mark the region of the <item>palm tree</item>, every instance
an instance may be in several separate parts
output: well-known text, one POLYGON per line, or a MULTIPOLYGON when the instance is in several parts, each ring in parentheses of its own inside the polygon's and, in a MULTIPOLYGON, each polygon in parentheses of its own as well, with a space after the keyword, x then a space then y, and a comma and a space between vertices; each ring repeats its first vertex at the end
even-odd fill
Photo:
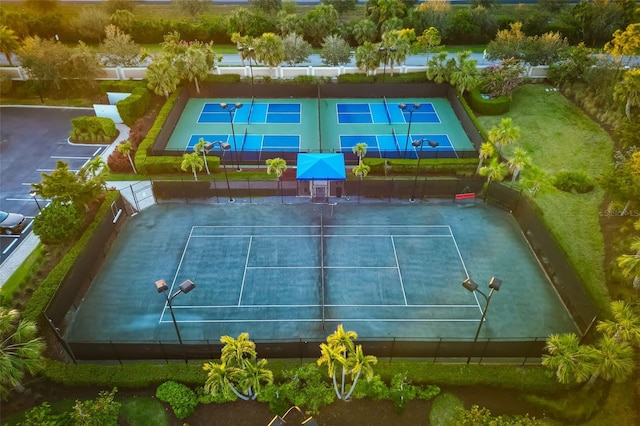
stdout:
POLYGON ((635 312, 631 306, 623 301, 618 300, 610 302, 610 308, 613 316, 613 320, 605 320, 598 323, 596 329, 607 336, 612 337, 617 341, 627 342, 637 347, 640 347, 640 316, 635 312))
POLYGON ((494 126, 488 131, 489 141, 495 144, 498 148, 498 152, 501 153, 503 147, 514 143, 520 139, 520 128, 513 125, 512 118, 506 117, 501 120, 499 124, 494 126))
POLYGON ((521 182, 523 186, 528 190, 532 197, 534 197, 540 191, 547 187, 551 187, 551 182, 549 176, 544 170, 539 167, 532 166, 524 170, 521 176, 521 182))
POLYGON ((500 181, 503 179, 507 172, 507 168, 506 163, 498 161, 498 158, 492 158, 489 164, 481 168, 479 175, 487 177, 487 185, 491 184, 491 182, 495 180, 500 181))
POLYGON ((394 76, 394 64, 400 64, 405 61, 410 49, 411 42, 406 31, 402 30, 392 30, 384 33, 382 36, 382 45, 386 50, 385 60, 388 61, 391 76, 394 76))
POLYGON ((16 32, 5 25, 0 25, 0 51, 4 53, 9 65, 9 66, 13 66, 11 56, 14 52, 18 51, 20 47, 19 40, 18 36, 14 33, 16 32))
POLYGON ((338 399, 341 399, 341 394, 338 387, 336 379, 336 371, 339 366, 344 366, 347 360, 342 355, 344 348, 339 346, 332 346, 324 343, 320 344, 321 356, 317 361, 317 366, 327 365, 328 373, 332 380, 335 392, 338 399))
POLYGON ((636 290, 640 290, 640 237, 635 237, 630 246, 630 249, 636 252, 634 255, 622 255, 617 258, 617 263, 625 277, 633 277, 633 286, 636 290))
POLYGON ((346 360, 342 365, 341 396, 344 396, 346 369, 347 371, 346 361, 350 353, 352 353, 354 349, 354 344, 353 340, 357 339, 357 333, 353 331, 345 331, 343 325, 339 324, 335 332, 327 337, 327 342, 331 347, 342 348, 342 358, 346 360))
POLYGON ((625 103, 625 113, 629 121, 632 121, 631 111, 632 107, 640 106, 640 69, 632 68, 624 73, 622 81, 616 84, 614 88, 614 100, 625 103))
POLYGON ((269 32, 263 34, 261 37, 255 40, 255 53, 257 61, 261 62, 267 65, 271 70, 281 64, 285 56, 283 40, 278 35, 269 32))
POLYGON ((477 64, 475 60, 469 58, 472 52, 468 51, 457 53, 457 61, 455 69, 451 73, 451 84, 457 88, 460 95, 463 95, 465 91, 471 90, 479 85, 481 79, 480 74, 477 68, 477 64))
POLYGON ((90 174, 92 178, 95 178, 107 171, 106 170, 107 164, 101 156, 96 156, 86 163, 83 168, 86 172, 86 173, 90 174))
POLYGON ((617 341, 614 337, 608 336, 604 336, 598 343, 596 347, 591 347, 591 352, 590 361, 593 371, 589 379, 585 385, 585 390, 589 390, 596 382, 600 378, 609 381, 621 382, 625 380, 632 374, 634 367, 634 362, 633 357, 634 353, 633 349, 627 342, 621 341, 617 341))
POLYGON ((485 142, 481 144, 479 152, 479 163, 476 170, 476 175, 478 174, 483 165, 483 161, 494 156, 496 151, 495 146, 490 142, 485 142))
POLYGON ((352 147, 352 152, 358 157, 360 165, 362 163, 363 159, 367 152, 367 147, 368 147, 366 143, 359 143, 352 147))
POLYGON ((227 335, 221 337, 220 340, 225 346, 222 348, 221 359, 223 363, 243 369, 245 368, 246 361, 254 360, 257 356, 254 342, 249 339, 249 333, 241 333, 237 339, 227 335))
POLYGON ((206 151, 205 147, 206 143, 204 139, 200 138, 197 144, 195 144, 193 148, 195 153, 199 154, 202 153, 204 165, 206 170, 207 174, 210 174, 206 157, 206 151))
POLYGON ((246 363, 245 367, 242 371, 242 375, 239 381, 241 387, 245 393, 249 395, 251 399, 255 400, 262 389, 263 385, 269 385, 273 383, 273 372, 266 368, 267 360, 262 358, 260 361, 254 363, 250 362, 246 363))
POLYGON ((35 323, 31 321, 20 319, 20 313, 16 310, 0 307, 0 397, 5 398, 13 388, 20 388, 25 373, 34 374, 43 368, 45 342, 37 336, 37 328, 35 323))
POLYGON ((371 367, 377 363, 377 357, 370 355, 363 355, 362 345, 357 345, 354 352, 352 352, 347 360, 347 368, 351 371, 352 377, 352 384, 349 392, 345 395, 344 400, 349 400, 354 390, 361 375, 364 375, 365 378, 370 379, 373 375, 373 367, 371 367))
POLYGON ((191 153, 186 153, 183 155, 183 159, 181 163, 181 169, 185 171, 190 168, 193 174, 196 181, 198 180, 196 170, 198 171, 202 170, 203 166, 203 161, 200 157, 198 153, 195 152, 191 153))
POLYGON ((188 47, 182 56, 183 73, 187 80, 194 81, 197 93, 200 94, 199 80, 205 80, 211 68, 214 64, 209 62, 209 58, 215 57, 206 51, 211 49, 209 45, 196 41, 188 47))
POLYGON ((241 375, 241 370, 235 367, 229 367, 224 363, 208 362, 203 365, 203 369, 208 372, 204 387, 205 391, 213 395, 220 393, 228 397, 229 390, 239 398, 247 401, 249 398, 241 393, 235 388, 234 383, 237 383, 241 375))
POLYGON ((126 140, 117 146, 117 150, 123 155, 127 157, 133 170, 134 174, 138 174, 131 156, 132 149, 132 145, 130 141, 126 140))
POLYGON ((541 364, 555 371, 556 378, 559 382, 564 384, 571 383, 581 383, 587 380, 593 372, 593 367, 591 363, 587 362, 590 355, 587 347, 580 346, 578 337, 573 333, 567 333, 563 334, 553 334, 546 340, 545 350, 549 353, 543 355, 541 364))
POLYGON ((362 162, 359 163, 359 164, 352 169, 353 174, 359 177, 359 181, 358 200, 359 202, 360 197, 361 189, 363 178, 367 176, 370 170, 370 166, 362 162))
POLYGON ((267 174, 272 175, 270 174, 275 174, 277 178, 279 190, 281 185, 280 178, 284 172, 287 168, 286 160, 278 157, 272 159, 267 159, 265 162, 267 166, 267 174))
POLYGON ((512 175, 511 186, 513 186, 521 171, 531 163, 531 158, 525 150, 517 147, 513 151, 512 156, 508 160, 509 171, 512 175))
POLYGON ((365 42, 365 43, 357 47, 355 53, 356 65, 359 69, 364 70, 367 75, 370 75, 372 71, 376 69, 380 64, 380 57, 378 48, 373 44, 369 42, 365 42))
POLYGON ((169 54, 163 54, 151 63, 146 70, 146 78, 148 82, 147 87, 158 95, 163 95, 168 99, 170 94, 174 92, 180 82, 178 67, 175 66, 174 61, 169 54))

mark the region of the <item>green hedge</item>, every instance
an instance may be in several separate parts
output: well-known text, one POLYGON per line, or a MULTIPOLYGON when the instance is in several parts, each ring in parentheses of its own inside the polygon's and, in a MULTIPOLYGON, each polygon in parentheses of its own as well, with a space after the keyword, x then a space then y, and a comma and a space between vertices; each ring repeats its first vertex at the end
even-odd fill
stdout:
POLYGON ((227 74, 219 75, 209 74, 204 82, 207 83, 239 83, 241 80, 241 76, 238 74, 227 74))
MULTIPOLYGON (((149 154, 155 141, 159 134, 167 118, 174 106, 182 90, 181 88, 172 94, 161 109, 153 125, 142 142, 140 144, 135 154, 135 165, 139 174, 150 174, 147 168, 148 164, 152 162, 152 158, 156 160, 162 157, 151 157, 149 154)), ((154 171, 158 168, 151 166, 154 171)))
POLYGON ((469 102, 474 111, 486 115, 501 115, 509 112, 511 105, 511 97, 506 96, 502 96, 485 100, 480 92, 477 88, 469 91, 469 102))
MULTIPOLYGON (((420 161, 420 170, 423 172, 438 174, 449 174, 465 176, 469 176, 474 174, 478 163, 478 158, 465 158, 461 159, 444 158, 440 159, 424 159, 420 161)), ((390 167, 389 171, 394 174, 415 174, 417 165, 417 160, 407 159, 392 159, 370 158, 365 157, 363 162, 371 167, 370 173, 384 174, 386 167, 390 167)))
POLYGON ((132 93, 137 88, 141 88, 146 89, 146 83, 141 81, 127 80, 106 80, 100 82, 99 85, 100 91, 102 95, 106 95, 108 91, 109 92, 132 93))
POLYGON ((80 238, 36 289, 27 303, 22 314, 23 318, 32 321, 37 321, 61 283, 73 266, 78 256, 82 253, 89 242, 92 238, 96 228, 101 224, 106 214, 111 214, 110 206, 119 196, 119 191, 107 191, 105 199, 95 216, 94 220, 88 227, 80 238))
POLYGON ((81 116, 70 119, 73 127, 70 133, 70 137, 73 142, 92 143, 99 143, 110 142, 117 136, 118 131, 113 120, 109 118, 90 116, 81 116))
POLYGON ((117 102, 116 106, 123 121, 127 126, 132 126, 136 121, 138 119, 144 115, 148 109, 151 103, 151 95, 147 88, 143 87, 135 87, 132 92, 131 95, 117 102))

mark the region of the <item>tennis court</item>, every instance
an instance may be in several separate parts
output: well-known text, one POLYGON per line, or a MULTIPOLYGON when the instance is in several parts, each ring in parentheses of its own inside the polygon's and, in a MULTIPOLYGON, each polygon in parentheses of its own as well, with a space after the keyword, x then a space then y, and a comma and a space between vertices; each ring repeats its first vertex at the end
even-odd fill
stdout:
POLYGON ((189 279, 197 285, 191 293, 178 295, 173 301, 173 308, 184 342, 217 341, 221 335, 248 332, 256 340, 322 339, 339 324, 357 332, 361 338, 458 339, 472 338, 481 318, 484 299, 465 290, 460 283, 469 276, 485 291, 492 275, 504 280, 501 290, 495 296, 480 337, 497 339, 543 337, 555 332, 575 331, 574 323, 542 271, 511 215, 484 204, 470 208, 457 205, 350 205, 324 206, 304 204, 210 205, 163 204, 155 206, 130 219, 118 237, 87 294, 70 318, 65 337, 68 341, 97 341, 174 342, 176 336, 164 294, 157 294, 154 281, 165 279, 172 295, 182 281, 189 279))
POLYGON ((200 139, 210 142, 219 141, 230 143, 234 158, 244 161, 260 161, 264 152, 267 158, 285 153, 312 152, 342 152, 351 155, 353 146, 359 143, 367 143, 368 156, 390 158, 458 158, 458 151, 473 151, 473 145, 466 134, 447 99, 442 98, 422 99, 415 98, 401 99, 381 97, 376 99, 296 99, 292 98, 276 99, 240 99, 232 102, 228 99, 189 99, 177 124, 166 146, 167 151, 190 152, 200 139), (411 143, 418 140, 425 142, 416 148, 411 143))

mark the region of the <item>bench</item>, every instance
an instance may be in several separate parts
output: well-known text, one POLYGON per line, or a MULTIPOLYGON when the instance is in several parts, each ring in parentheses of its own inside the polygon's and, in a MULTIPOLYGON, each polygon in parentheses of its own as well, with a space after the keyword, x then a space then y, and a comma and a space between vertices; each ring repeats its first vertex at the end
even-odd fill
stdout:
POLYGON ((476 194, 472 192, 470 193, 466 193, 456 194, 455 197, 455 201, 464 200, 474 200, 475 202, 476 194))

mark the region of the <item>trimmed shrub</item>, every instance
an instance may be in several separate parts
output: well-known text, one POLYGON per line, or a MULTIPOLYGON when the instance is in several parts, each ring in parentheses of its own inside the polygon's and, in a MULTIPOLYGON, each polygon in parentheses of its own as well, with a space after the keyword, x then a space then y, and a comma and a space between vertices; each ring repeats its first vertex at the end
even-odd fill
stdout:
POLYGON ((128 97, 117 102, 116 106, 123 121, 128 127, 134 124, 136 120, 144 115, 150 106, 151 100, 150 92, 146 88, 140 87, 136 87, 128 97))
POLYGON ((13 84, 12 79, 9 73, 4 72, 0 72, 0 95, 5 95, 11 91, 13 84))
POLYGON ((588 193, 594 189, 594 182, 586 172, 582 171, 560 171, 554 175, 553 183, 555 187, 564 192, 588 193))
POLYGON ((117 136, 118 131, 113 120, 109 118, 89 116, 80 116, 72 119, 71 121, 73 128, 70 133, 70 138, 72 142, 81 142, 88 143, 93 142, 102 143, 111 141, 117 136))
POLYGON ((511 97, 506 96, 502 96, 494 98, 485 99, 477 88, 469 91, 469 103, 472 109, 477 112, 486 115, 501 115, 506 113, 510 110, 511 104, 511 97))
POLYGON ((168 381, 157 387, 156 396, 161 401, 169 403, 174 413, 178 419, 184 419, 193 413, 198 403, 198 398, 195 392, 194 392, 185 385, 174 381, 168 381))
POLYGON ((209 74, 204 82, 207 83, 239 83, 241 80, 241 76, 238 74, 227 74, 219 75, 209 74))
MULTIPOLYGON (((477 158, 468 158, 456 159, 445 158, 441 159, 429 159, 421 160, 419 169, 423 172, 438 174, 447 174, 463 176, 469 176, 474 174, 478 163, 477 158)), ((417 160, 405 159, 392 159, 370 158, 365 157, 363 162, 371 167, 370 174, 385 174, 385 166, 388 173, 399 174, 415 174, 417 165, 417 160)))
POLYGON ((107 163, 109 170, 114 173, 133 173, 131 165, 127 157, 115 149, 108 158, 107 163))
POLYGON ((146 84, 143 82, 131 80, 108 80, 106 81, 101 81, 99 84, 101 94, 105 96, 107 92, 132 93, 137 88, 142 88, 146 90, 146 84))
POLYGON ((77 238, 82 230, 82 215, 74 204, 65 205, 58 201, 54 201, 43 209, 42 208, 41 214, 35 217, 33 227, 34 233, 39 236, 42 244, 55 245, 70 242, 77 238))

